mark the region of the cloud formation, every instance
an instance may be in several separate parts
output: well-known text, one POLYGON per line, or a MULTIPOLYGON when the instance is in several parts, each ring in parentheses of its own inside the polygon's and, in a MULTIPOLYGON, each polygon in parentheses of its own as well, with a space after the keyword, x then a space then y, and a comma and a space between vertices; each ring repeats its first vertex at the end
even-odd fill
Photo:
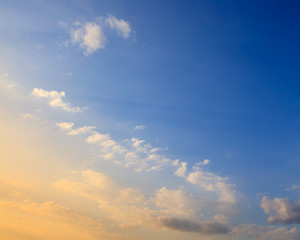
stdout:
POLYGON ((228 183, 228 179, 224 177, 219 176, 211 172, 207 171, 206 171, 200 166, 205 165, 206 165, 210 162, 207 159, 202 162, 197 164, 193 167, 193 172, 190 173, 187 177, 187 181, 191 183, 196 184, 200 186, 204 189, 209 192, 213 192, 219 195, 218 201, 223 203, 227 203, 232 204, 236 203, 236 199, 235 192, 236 194, 235 185, 233 184, 228 183))
POLYGON ((265 213, 269 215, 268 222, 271 223, 292 224, 300 224, 300 200, 299 200, 295 203, 291 200, 287 198, 275 198, 272 200, 265 196, 264 196, 261 201, 261 206, 265 213))
POLYGON ((71 40, 73 44, 78 44, 83 50, 85 55, 87 56, 91 54, 97 50, 101 48, 104 48, 107 41, 106 37, 104 34, 100 25, 94 22, 88 22, 82 25, 81 24, 71 31, 71 40))
POLYGON ((131 32, 131 28, 129 22, 122 19, 118 19, 114 16, 108 13, 108 16, 104 18, 103 17, 99 17, 94 20, 89 22, 83 23, 76 21, 73 27, 70 32, 71 42, 74 45, 78 45, 82 49, 85 56, 88 56, 100 49, 104 49, 108 41, 107 37, 105 33, 106 28, 109 28, 115 30, 119 36, 120 36, 124 39, 129 39, 131 32))
POLYGON ((39 98, 45 98, 47 99, 50 106, 54 108, 58 108, 69 112, 79 112, 82 110, 78 107, 72 107, 72 105, 68 102, 64 101, 65 96, 65 92, 63 91, 59 92, 55 91, 47 91, 43 89, 34 88, 32 92, 32 95, 39 98))
POLYGON ((110 14, 109 13, 105 20, 109 27, 117 31, 117 34, 124 38, 124 39, 128 39, 130 37, 131 29, 130 25, 128 21, 124 21, 123 19, 118 19, 112 15, 110 14))

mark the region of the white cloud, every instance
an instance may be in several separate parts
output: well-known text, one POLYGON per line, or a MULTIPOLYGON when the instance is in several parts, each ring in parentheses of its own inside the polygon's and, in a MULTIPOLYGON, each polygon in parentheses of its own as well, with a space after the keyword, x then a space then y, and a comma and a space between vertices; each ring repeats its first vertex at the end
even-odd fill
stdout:
POLYGON ((71 40, 73 44, 78 44, 84 51, 84 55, 88 56, 97 50, 101 48, 104 49, 107 41, 105 34, 104 34, 100 25, 94 22, 88 22, 83 25, 80 25, 71 31, 71 40))
MULTIPOLYGON (((205 171, 201 168, 201 164, 196 164, 194 167, 194 171, 189 174, 187 178, 187 181, 191 183, 196 184, 200 186, 207 191, 212 192, 213 192, 219 195, 219 197, 218 201, 224 203, 229 203, 231 204, 236 203, 235 189, 235 185, 227 183, 228 179, 207 171, 205 171)), ((203 165, 204 161, 202 164, 203 165)))
POLYGON ((261 206, 266 214, 267 214, 271 216, 267 219, 269 223, 273 223, 278 222, 276 223, 291 224, 300 224, 300 199, 299 201, 295 203, 291 200, 287 198, 275 198, 272 200, 268 199, 268 197, 264 196, 261 201, 261 206))
POLYGON ((79 127, 81 128, 74 129, 68 132, 67 135, 76 135, 85 134, 93 131, 93 129, 97 128, 93 126, 85 126, 83 127, 79 127))
POLYGON ((87 143, 94 144, 98 144, 110 138, 109 134, 105 134, 95 133, 94 134, 89 136, 86 140, 87 143))
POLYGON ((44 98, 48 99, 50 107, 57 108, 70 112, 79 112, 82 110, 78 107, 72 107, 70 103, 64 101, 65 96, 65 92, 61 91, 62 92, 52 91, 47 91, 42 89, 34 88, 32 92, 32 95, 39 98, 44 98))
POLYGON ((137 130, 141 130, 145 129, 145 126, 143 125, 137 125, 137 127, 136 125, 134 129, 137 130))
POLYGON ((191 217, 195 217, 197 212, 199 208, 191 195, 187 195, 184 191, 183 189, 173 190, 169 190, 165 187, 162 187, 162 188, 156 191, 156 194, 154 199, 153 200, 156 206, 162 209, 159 211, 165 215, 166 215, 189 218, 191 217))
POLYGON ((129 22, 125 21, 122 19, 118 19, 112 15, 108 14, 108 17, 106 17, 106 20, 105 20, 109 27, 117 31, 118 35, 119 35, 125 39, 128 39, 130 36, 131 30, 129 22))
POLYGON ((60 129, 65 130, 70 130, 74 125, 74 123, 72 122, 63 122, 59 123, 56 123, 56 127, 57 125, 60 129))
MULTIPOLYGON (((86 23, 81 23, 78 21, 74 21, 73 27, 70 31, 70 40, 66 40, 63 44, 68 47, 71 44, 79 46, 82 49, 85 56, 88 56, 100 49, 104 49, 107 45, 108 41, 105 31, 109 28, 115 30, 119 36, 120 36, 124 39, 128 39, 131 34, 131 28, 129 22, 122 19, 118 19, 114 16, 109 14, 107 17, 96 17, 94 21, 84 22, 86 23)), ((67 24, 62 21, 57 24, 62 28, 67 28, 67 24)))
POLYGON ((179 165, 181 166, 176 170, 174 174, 177 176, 184 177, 185 177, 186 172, 187 170, 186 165, 187 167, 187 162, 181 162, 179 165))

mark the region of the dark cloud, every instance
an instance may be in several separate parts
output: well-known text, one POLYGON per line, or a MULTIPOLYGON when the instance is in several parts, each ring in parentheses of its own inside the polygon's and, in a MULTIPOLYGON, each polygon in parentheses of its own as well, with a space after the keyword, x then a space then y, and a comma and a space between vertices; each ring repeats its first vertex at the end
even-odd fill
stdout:
POLYGON ((197 222, 184 219, 181 219, 173 217, 161 217, 157 220, 159 225, 167 228, 176 230, 184 232, 184 231, 195 232, 205 234, 223 234, 228 233, 231 231, 229 227, 223 224, 216 222, 211 222, 199 223, 197 222))
POLYGON ((271 216, 267 219, 269 223, 273 223, 292 224, 300 224, 300 199, 299 201, 295 203, 291 200, 287 198, 276 198, 272 200, 268 199, 265 195, 261 202, 261 206, 266 214, 270 215, 271 216))

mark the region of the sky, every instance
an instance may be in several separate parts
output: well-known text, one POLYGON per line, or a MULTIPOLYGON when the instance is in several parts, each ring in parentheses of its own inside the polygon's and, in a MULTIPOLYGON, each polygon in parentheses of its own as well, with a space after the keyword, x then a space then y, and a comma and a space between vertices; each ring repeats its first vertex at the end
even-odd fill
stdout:
POLYGON ((295 1, 244 1, 228 0, 218 1, 198 0, 179 1, 63 0, 0 1, 0 210, 0 238, 8 240, 51 240, 120 240, 154 239, 195 240, 300 240, 300 155, 299 40, 300 4, 295 1))

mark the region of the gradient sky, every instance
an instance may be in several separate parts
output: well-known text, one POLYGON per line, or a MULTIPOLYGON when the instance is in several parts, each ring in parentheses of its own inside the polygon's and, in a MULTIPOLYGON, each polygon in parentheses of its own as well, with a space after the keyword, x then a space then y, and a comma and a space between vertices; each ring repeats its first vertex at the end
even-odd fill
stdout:
POLYGON ((11 0, 0 2, 0 163, 0 238, 8 240, 67 240, 71 239, 104 240, 170 239, 237 240, 300 240, 300 178, 299 78, 300 4, 295 1, 206 1, 167 1, 75 0, 71 1, 11 0))

